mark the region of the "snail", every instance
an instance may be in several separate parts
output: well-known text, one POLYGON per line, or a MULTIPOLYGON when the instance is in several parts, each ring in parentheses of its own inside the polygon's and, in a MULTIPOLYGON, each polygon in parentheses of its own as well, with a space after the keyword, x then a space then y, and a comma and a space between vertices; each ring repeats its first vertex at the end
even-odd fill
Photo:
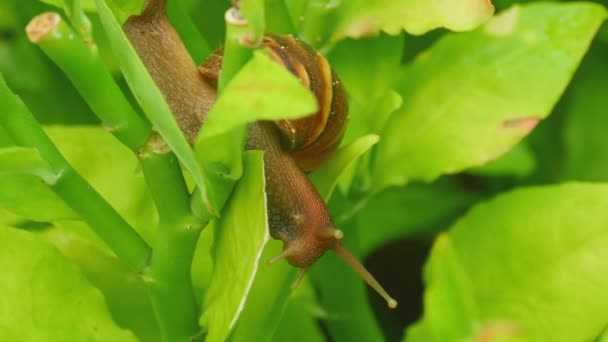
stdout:
MULTIPOLYGON (((389 307, 394 308, 398 304, 340 241, 343 235, 341 230, 336 229, 328 209, 320 195, 304 173, 313 170, 329 158, 341 142, 346 126, 348 111, 346 94, 341 82, 324 57, 306 43, 291 36, 268 35, 263 38, 262 48, 267 50, 271 58, 282 65, 299 78, 302 83, 310 89, 318 101, 319 109, 316 114, 301 119, 270 122, 263 121, 249 124, 246 149, 264 150, 264 162, 269 230, 272 237, 284 242, 282 253, 271 260, 270 264, 284 258, 292 265, 300 269, 296 285, 308 269, 328 250, 335 252, 375 290, 386 300, 389 307)), ((199 79, 192 78, 194 62, 183 57, 188 55, 178 36, 164 14, 164 0, 150 0, 140 16, 131 17, 124 25, 125 31, 168 102, 178 121, 181 115, 194 117, 179 125, 189 125, 198 120, 202 125, 206 114, 216 97, 218 76, 221 68, 223 53, 221 47, 198 67, 199 79), (186 100, 175 91, 174 83, 179 83, 191 92, 184 97, 192 99, 191 93, 198 93, 206 99, 193 103, 184 104, 186 100), (165 58, 180 54, 177 67, 170 67, 165 58), (185 80, 180 75, 185 69, 188 75, 185 80), (153 44, 149 39, 157 39, 153 44)), ((184 133, 193 142, 192 128, 184 129, 184 133)))
MULTIPOLYGON (((340 241, 343 233, 335 227, 328 209, 321 197, 304 172, 313 170, 329 158, 341 142, 346 126, 348 109, 345 91, 340 80, 324 57, 307 44, 290 36, 266 35, 263 40, 262 47, 268 50, 270 57, 285 67, 299 78, 314 94, 320 107, 316 114, 298 120, 282 120, 274 122, 259 122, 251 124, 248 131, 247 149, 265 150, 264 158, 269 227, 271 236, 284 242, 283 252, 270 262, 285 258, 291 265, 301 268, 300 276, 328 250, 332 250, 343 259, 373 288, 385 298, 390 306, 394 307, 396 303, 361 264, 356 260, 340 241)), ((209 84, 216 85, 221 64, 222 49, 212 54, 198 69, 209 84)))

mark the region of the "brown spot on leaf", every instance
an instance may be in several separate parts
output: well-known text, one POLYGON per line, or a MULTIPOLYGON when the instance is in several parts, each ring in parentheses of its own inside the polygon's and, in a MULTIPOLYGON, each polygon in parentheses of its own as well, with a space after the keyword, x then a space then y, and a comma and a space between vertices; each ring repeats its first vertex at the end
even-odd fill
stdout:
POLYGON ((528 133, 534 129, 539 122, 541 118, 533 117, 527 118, 517 118, 505 120, 502 124, 504 128, 515 129, 520 129, 528 133))
POLYGON ((500 321, 491 323, 482 328, 482 329, 475 340, 477 342, 484 342, 501 341, 505 339, 505 337, 515 337, 521 335, 521 329, 515 324, 511 322, 504 321, 500 321))

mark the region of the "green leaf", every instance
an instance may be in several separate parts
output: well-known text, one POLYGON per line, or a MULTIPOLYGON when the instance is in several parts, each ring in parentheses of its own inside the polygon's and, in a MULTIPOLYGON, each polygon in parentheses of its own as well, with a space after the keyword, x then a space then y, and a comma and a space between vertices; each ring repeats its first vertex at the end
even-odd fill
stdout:
POLYGON ((608 216, 605 209, 608 204, 608 184, 567 183, 560 185, 521 189, 500 196, 491 201, 477 206, 437 240, 426 268, 425 312, 422 321, 407 333, 426 330, 439 340, 452 340, 480 334, 478 327, 505 322, 528 340, 552 340, 575 341, 593 340, 605 327, 608 314, 608 251, 605 247, 608 240, 608 216))
POLYGON ((529 145, 524 141, 523 141, 516 145, 508 152, 500 157, 496 160, 492 161, 485 165, 468 169, 467 173, 476 175, 492 177, 511 176, 522 178, 530 175, 535 170, 537 163, 534 155, 529 145))
POLYGON ((608 121, 606 114, 606 108, 608 108, 608 68, 606 68, 606 50, 598 43, 590 52, 582 65, 567 94, 563 109, 565 113, 563 133, 564 137, 564 144, 563 179, 570 179, 594 181, 608 181, 608 155, 605 148, 605 134, 608 121))
POLYGON ((48 183, 53 183, 56 179, 56 177, 48 164, 42 158, 37 149, 17 146, 8 147, 0 148, 0 175, 9 174, 31 174, 39 177, 48 183))
POLYGON ((227 132, 232 129, 245 124, 261 120, 296 119, 315 113, 318 109, 316 98, 299 80, 284 67, 269 58, 265 51, 256 51, 251 59, 235 76, 225 88, 206 118, 205 124, 197 138, 197 147, 202 139, 212 137, 227 132))
POLYGON ((434 245, 429 259, 425 267, 424 279, 428 285, 424 292, 425 321, 414 326, 407 332, 407 341, 428 341, 457 340, 472 334, 473 330, 472 322, 476 322, 478 315, 478 309, 474 302, 472 285, 460 263, 457 254, 450 243, 448 235, 442 234, 437 239, 434 245), (425 310, 428 306, 432 310, 425 310))
POLYGON ((6 209, 1 205, 0 206, 0 225, 13 226, 17 227, 22 225, 25 223, 23 218, 11 212, 6 209))
POLYGON ((292 299, 289 303, 279 325, 278 329, 273 337, 272 341, 277 342, 289 341, 292 342, 318 342, 327 341, 314 317, 304 305, 298 301, 292 299))
POLYGON ((329 200, 338 181, 343 172, 374 145, 380 140, 378 135, 371 134, 359 138, 348 145, 342 147, 325 163, 318 169, 313 172, 309 176, 315 187, 326 203, 329 200))
MULTIPOLYGON (((121 23, 125 21, 129 16, 136 13, 141 10, 144 0, 108 0, 108 5, 117 17, 121 23)), ((97 12, 97 6, 95 0, 80 0, 81 4, 83 10, 89 12, 97 12)), ((62 9, 66 7, 64 0, 39 0, 42 2, 62 9)), ((70 2, 77 1, 78 0, 71 0, 70 2)))
POLYGON ((608 329, 604 329, 598 337, 598 338, 593 341, 602 342, 607 342, 608 340, 608 329))
POLYGON ((60 219, 75 219, 79 216, 59 198, 39 177, 30 175, 1 175, 0 180, 0 205, 10 212, 29 220, 41 222, 48 222, 60 219))
MULTIPOLYGON (((66 236, 65 240, 76 240, 76 237, 96 249, 96 251, 103 253, 107 256, 115 257, 114 253, 100 237, 84 222, 80 220, 60 219, 62 220, 55 220, 50 223, 55 230, 66 236)), ((30 229, 35 233, 38 229, 30 229)), ((54 237, 59 236, 59 233, 54 235, 54 237)))
POLYGON ((340 77, 349 97, 349 122, 345 136, 345 141, 349 142, 365 134, 373 133, 377 134, 381 132, 390 114, 401 106, 401 96, 393 90, 394 85, 398 75, 397 71, 401 64, 404 46, 404 35, 394 37, 383 34, 377 37, 355 40, 350 39, 339 42, 329 53, 328 58, 333 68, 340 77), (361 65, 365 65, 366 72, 361 73, 361 65))
MULTIPOLYGON (((259 268, 239 320, 229 340, 234 341, 271 341, 288 304, 288 299, 292 292, 290 286, 296 278, 296 269, 284 261, 269 266, 264 264, 259 268)), ((264 262, 281 253, 283 244, 279 241, 271 240, 264 250, 261 259, 264 262)))
MULTIPOLYGON (((302 24, 302 20, 307 6, 310 2, 310 0, 292 0, 288 1, 283 1, 287 12, 288 12, 288 17, 283 20, 290 20, 294 28, 302 24)), ((266 1, 271 3, 275 0, 266 1)))
POLYGON ((454 182, 446 179, 429 184, 411 184, 405 187, 393 187, 384 190, 369 200, 364 207, 356 216, 356 224, 359 237, 360 250, 362 255, 366 255, 388 243, 416 233, 432 233, 446 228, 449 223, 463 212, 480 197, 472 191, 466 189, 454 182))
POLYGON ((535 3, 525 6, 515 6, 499 15, 475 32, 447 35, 405 70, 399 91, 403 98, 403 107, 392 115, 385 129, 374 166, 374 178, 377 189, 392 185, 402 185, 412 180, 430 181, 445 173, 455 173, 472 166, 482 165, 506 152, 532 130, 538 121, 548 115, 569 81, 600 24, 606 16, 606 11, 602 6, 590 3, 535 3))
POLYGON ((102 292, 107 302, 109 310, 117 324, 134 332, 141 341, 159 341, 160 334, 154 313, 147 290, 142 280, 115 257, 91 244, 88 240, 81 238, 80 234, 75 234, 66 224, 56 225, 40 231, 40 236, 54 245, 64 256, 77 265, 90 282, 102 292))
POLYGON ((202 306, 204 310, 199 322, 207 331, 206 341, 224 341, 234 326, 243 308, 259 266, 259 262, 264 248, 269 239, 268 229, 266 223, 266 214, 263 165, 262 153, 253 151, 244 153, 244 174, 235 189, 234 194, 224 210, 222 219, 217 222, 214 249, 214 272, 204 297, 202 306))
MULTIPOLYGON (((85 11, 93 12, 97 10, 96 9, 95 0, 80 0, 82 6, 85 11)), ((64 8, 64 0, 40 0, 41 2, 60 8, 64 8)))
POLYGON ((190 173, 199 189, 199 193, 206 208, 211 215, 217 215, 215 199, 205 177, 203 169, 197 162, 193 152, 173 116, 162 94, 147 71, 137 54, 122 30, 120 25, 104 0, 96 0, 100 18, 120 65, 121 69, 130 88, 148 118, 159 132, 183 165, 190 173))
POLYGON ((148 241, 152 241, 156 224, 156 209, 147 188, 146 182, 136 157, 130 150, 109 133, 97 126, 51 126, 44 129, 69 164, 105 199, 148 241))
POLYGON ((360 38, 360 37, 376 35, 380 30, 393 35, 398 34, 402 29, 414 34, 422 34, 435 28, 444 27, 456 31, 461 31, 473 29, 492 15, 494 8, 489 0, 468 0, 463 2, 458 0, 438 1, 400 0, 354 0, 346 2, 342 2, 339 10, 337 22, 332 35, 331 41, 337 41, 346 37, 360 38))
POLYGON ((277 34, 295 34, 295 28, 288 7, 293 1, 286 2, 282 0, 264 0, 265 9, 264 7, 266 23, 266 32, 271 32, 277 34))
POLYGON ((312 46, 317 48, 327 43, 327 41, 335 23, 336 10, 341 6, 340 2, 333 2, 329 0, 309 0, 302 3, 295 1, 287 1, 296 3, 291 5, 292 15, 295 15, 294 22, 298 32, 298 36, 312 46), (299 10, 296 6, 300 6, 299 10))
POLYGON ((185 6, 184 1, 169 1, 167 4, 167 15, 191 56, 194 61, 201 61, 212 52, 212 49, 196 26, 185 6))
MULTIPOLYGON (((97 191, 148 241, 152 241, 156 224, 156 210, 137 160, 133 153, 110 134, 97 126, 47 126, 45 131, 62 154, 80 175, 97 191)), ((42 222, 53 222, 72 232, 112 255, 108 248, 89 227, 81 221, 66 221, 80 218, 53 192, 37 177, 26 175, 1 175, 0 180, 0 205, 12 212, 26 219, 42 222)))
POLYGON ((202 297, 212 278, 213 270, 213 261, 212 254, 215 231, 215 225, 212 223, 206 227, 198 239, 192 263, 191 271, 193 286, 197 303, 202 303, 202 297))
POLYGON ((3 299, 0 304, 0 341, 61 341, 65 340, 78 341, 135 341, 133 334, 118 327, 112 320, 100 292, 89 283, 86 278, 51 245, 26 232, 6 227, 0 227, 0 265, 3 271, 3 280, 0 284, 3 299))

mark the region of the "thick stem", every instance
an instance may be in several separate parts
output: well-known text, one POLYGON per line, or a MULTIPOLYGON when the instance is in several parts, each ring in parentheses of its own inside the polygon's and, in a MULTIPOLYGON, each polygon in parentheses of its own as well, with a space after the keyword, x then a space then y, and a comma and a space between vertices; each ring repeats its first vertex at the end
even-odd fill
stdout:
POLYGON ((139 16, 133 16, 128 19, 123 28, 131 43, 165 98, 176 120, 190 143, 193 144, 206 115, 212 106, 216 90, 204 81, 198 71, 196 66, 177 33, 169 21, 165 13, 165 0, 148 0, 147 6, 139 16))
POLYGON ((44 13, 31 20, 26 29, 29 39, 40 47, 65 73, 94 112, 102 121, 104 127, 115 135, 120 141, 133 150, 140 148, 147 140, 151 132, 151 128, 147 121, 137 114, 116 83, 97 53, 90 49, 56 13, 44 13))
POLYGON ((148 268, 144 272, 144 279, 147 283, 158 320, 164 341, 190 341, 199 331, 197 320, 198 315, 190 271, 197 239, 205 223, 198 220, 191 214, 188 190, 182 176, 181 168, 177 159, 170 151, 160 136, 154 134, 139 155, 145 177, 159 214, 159 224, 153 251, 148 268))
POLYGON ((56 182, 49 184, 51 189, 71 207, 108 245, 132 270, 141 271, 148 259, 150 250, 147 244, 129 224, 86 182, 66 161, 54 145, 22 101, 10 91, 3 79, 0 76, 0 101, 3 105, 3 115, 0 115, 0 123, 18 146, 31 147, 38 149, 39 153, 57 176, 56 182))
POLYGON ((225 15, 226 27, 226 35, 224 47, 224 54, 218 84, 218 92, 220 93, 241 68, 247 63, 252 56, 253 52, 252 48, 256 47, 256 42, 253 41, 253 35, 247 21, 242 17, 238 9, 234 7, 228 10, 225 15))
POLYGON ((76 29, 83 40, 89 44, 92 50, 97 50, 93 42, 92 31, 92 25, 89 19, 86 15, 82 6, 81 0, 64 0, 64 7, 73 25, 76 29))

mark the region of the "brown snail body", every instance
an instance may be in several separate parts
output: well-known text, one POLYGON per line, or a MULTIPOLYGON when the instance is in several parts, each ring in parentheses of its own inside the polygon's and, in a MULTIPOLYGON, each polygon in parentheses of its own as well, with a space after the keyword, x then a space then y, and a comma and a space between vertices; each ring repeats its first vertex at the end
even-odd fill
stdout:
POLYGON ((308 268, 331 247, 336 241, 333 235, 334 226, 326 207, 319 195, 310 191, 312 186, 295 161, 281 146, 278 140, 278 129, 272 123, 262 122, 250 125, 247 149, 256 149, 266 151, 264 156, 268 215, 268 222, 271 236, 284 242, 284 256, 292 265, 302 268, 308 268))
MULTIPOLYGON (((396 301, 390 297, 374 278, 341 243, 342 232, 336 229, 328 209, 321 197, 304 172, 313 170, 327 160, 338 147, 344 134, 348 117, 348 109, 345 91, 340 80, 324 57, 307 44, 290 36, 269 35, 263 38, 262 47, 269 51, 270 57, 282 65, 299 78, 301 82, 311 90, 317 99, 319 107, 318 113, 298 120, 283 120, 272 122, 257 122, 250 125, 248 132, 247 149, 265 150, 264 158, 269 227, 271 236, 284 242, 283 253, 273 260, 284 258, 292 265, 300 268, 304 271, 314 264, 326 251, 333 250, 353 268, 363 279, 386 299, 390 307, 396 306, 396 301)), ((222 52, 221 48, 202 64, 199 70, 208 83, 216 86, 221 66, 222 52)))
MULTIPOLYGON (((269 227, 271 236, 284 242, 283 252, 271 261, 284 258, 291 264, 302 269, 301 275, 328 250, 332 250, 344 260, 394 308, 397 304, 364 267, 341 243, 342 232, 336 229, 325 203, 304 172, 313 170, 329 158, 339 145, 346 126, 348 110, 345 92, 340 81, 325 58, 308 45, 290 36, 271 36, 264 37, 262 45, 268 52, 270 57, 284 66, 295 75, 314 93, 319 105, 319 112, 303 119, 252 123, 248 129, 247 149, 265 150, 264 161, 269 227)), ((141 16, 131 17, 125 25, 125 31, 148 69, 157 69, 151 73, 167 100, 172 110, 190 110, 190 115, 203 122, 207 111, 195 105, 186 106, 177 94, 163 90, 172 88, 170 80, 181 82, 173 70, 161 76, 157 66, 167 64, 156 60, 164 54, 161 50, 150 54, 151 45, 157 47, 169 46, 174 50, 166 53, 171 56, 181 49, 180 55, 188 55, 176 33, 168 22, 164 12, 164 1, 150 1, 141 16), (149 40, 156 38, 180 41, 181 47, 176 48, 178 44, 154 43, 149 40), (160 27, 168 32, 149 34, 143 29, 148 26, 153 29, 160 27), (163 24, 148 22, 162 20, 163 24), (154 6, 154 13, 149 12, 154 6)), ((195 92, 204 92, 205 104, 215 102, 217 84, 222 62, 223 50, 219 49, 199 67, 200 80, 187 79, 188 87, 198 87, 195 92)), ((186 134, 192 130, 187 128, 186 134)))
MULTIPOLYGON (((308 45, 290 36, 267 35, 263 38, 262 47, 267 50, 271 58, 282 65, 299 78, 314 94, 319 106, 318 112, 302 119, 252 123, 249 128, 246 148, 265 151, 264 157, 269 227, 271 237, 281 240, 285 243, 283 256, 293 265, 302 268, 308 268, 337 242, 335 234, 339 236, 340 232, 336 230, 326 206, 316 190, 302 171, 314 170, 331 156, 338 146, 343 136, 347 121, 348 110, 345 92, 337 75, 333 72, 326 59, 308 45)), ((223 50, 219 49, 200 66, 199 70, 207 83, 216 87, 222 63, 223 50)))

